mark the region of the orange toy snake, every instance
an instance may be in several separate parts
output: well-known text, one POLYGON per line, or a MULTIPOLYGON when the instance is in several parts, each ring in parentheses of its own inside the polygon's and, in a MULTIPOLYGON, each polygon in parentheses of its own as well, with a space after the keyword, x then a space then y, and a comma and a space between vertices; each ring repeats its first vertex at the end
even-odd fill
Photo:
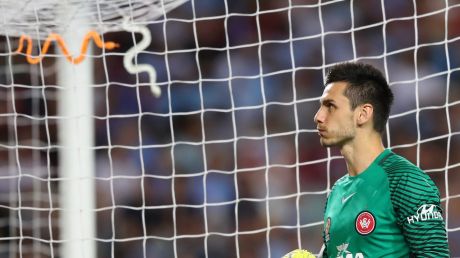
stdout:
POLYGON ((60 35, 55 33, 50 33, 46 39, 44 43, 41 51, 41 55, 37 57, 32 56, 32 40, 30 36, 24 35, 20 37, 18 49, 14 53, 21 53, 23 49, 25 39, 27 42, 27 50, 26 48, 27 61, 31 64, 36 64, 40 62, 48 51, 52 41, 57 41, 58 46, 60 47, 63 53, 68 61, 74 64, 79 64, 84 60, 88 47, 89 42, 92 38, 97 46, 100 48, 104 48, 110 50, 119 46, 117 43, 111 42, 103 42, 100 36, 97 32, 93 31, 89 31, 85 36, 81 48, 80 55, 77 57, 72 57, 69 52, 64 41, 60 35))

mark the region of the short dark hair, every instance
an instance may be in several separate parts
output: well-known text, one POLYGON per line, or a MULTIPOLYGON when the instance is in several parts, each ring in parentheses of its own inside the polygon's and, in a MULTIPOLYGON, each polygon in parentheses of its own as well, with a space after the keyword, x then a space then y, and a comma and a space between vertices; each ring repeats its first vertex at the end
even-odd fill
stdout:
POLYGON ((368 103, 372 105, 374 109, 374 117, 373 119, 374 129, 378 132, 382 134, 389 117, 391 107, 394 97, 386 79, 380 71, 371 65, 357 62, 347 62, 334 65, 329 71, 327 75, 325 84, 327 85, 334 82, 344 82, 348 83, 347 89, 346 89, 344 94, 350 101, 352 110, 353 109, 362 104, 368 103))

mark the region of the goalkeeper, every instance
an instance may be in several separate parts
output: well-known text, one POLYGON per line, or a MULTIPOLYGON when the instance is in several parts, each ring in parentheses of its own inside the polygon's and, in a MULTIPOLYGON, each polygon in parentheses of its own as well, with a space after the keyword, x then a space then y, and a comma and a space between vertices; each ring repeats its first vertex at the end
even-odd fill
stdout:
POLYGON ((381 137, 388 119, 393 96, 386 80, 380 71, 369 65, 360 63, 341 63, 331 68, 327 76, 324 91, 320 101, 320 107, 314 118, 320 138, 321 145, 325 147, 338 147, 345 160, 348 173, 336 182, 329 195, 325 208, 323 237, 325 246, 322 257, 450 257, 444 221, 442 215, 439 192, 433 181, 419 168, 404 158, 384 148, 381 137))

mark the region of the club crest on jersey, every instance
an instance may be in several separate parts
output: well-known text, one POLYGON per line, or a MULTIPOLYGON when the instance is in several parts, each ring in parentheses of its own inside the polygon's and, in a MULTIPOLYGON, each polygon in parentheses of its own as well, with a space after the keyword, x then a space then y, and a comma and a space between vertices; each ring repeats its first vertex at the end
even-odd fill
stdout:
POLYGON ((367 235, 373 232, 376 226, 376 220, 373 214, 367 211, 361 211, 356 218, 355 223, 355 227, 357 232, 362 235, 367 235))

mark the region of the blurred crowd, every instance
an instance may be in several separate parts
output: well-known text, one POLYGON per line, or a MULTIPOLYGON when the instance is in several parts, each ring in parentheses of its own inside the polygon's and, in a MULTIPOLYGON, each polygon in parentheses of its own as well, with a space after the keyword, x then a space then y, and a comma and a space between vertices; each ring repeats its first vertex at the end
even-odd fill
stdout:
MULTIPOLYGON (((268 0, 234 1, 201 0, 188 2, 148 25, 153 39, 150 47, 138 55, 137 62, 154 66, 162 95, 155 99, 149 88, 147 74, 131 75, 123 68, 123 54, 142 37, 125 32, 105 34, 104 38, 121 44, 118 49, 94 56, 95 66, 94 105, 96 167, 95 171, 97 234, 97 257, 176 257, 187 258, 216 257, 277 257, 299 246, 318 254, 322 244, 322 214, 327 193, 334 182, 346 173, 345 164, 337 151, 320 147, 313 120, 323 88, 323 79, 328 67, 338 62, 355 60, 373 64, 384 72, 395 94, 395 101, 384 139, 388 147, 417 164, 431 176, 440 190, 452 256, 460 256, 460 85, 460 26, 460 6, 448 1, 408 1, 348 1, 268 0)), ((22 67, 22 72, 12 72, 8 58, 2 56, 0 110, 0 257, 14 257, 14 246, 24 246, 23 257, 48 257, 51 248, 59 255, 59 244, 36 239, 59 239, 57 224, 59 213, 45 209, 59 206, 57 195, 59 173, 56 105, 56 83, 52 70, 58 68, 50 60, 43 70, 22 67), (18 211, 9 207, 43 207, 18 211), (44 256, 37 256, 38 249, 44 256)), ((2 38, 2 54, 8 51, 2 38)))

